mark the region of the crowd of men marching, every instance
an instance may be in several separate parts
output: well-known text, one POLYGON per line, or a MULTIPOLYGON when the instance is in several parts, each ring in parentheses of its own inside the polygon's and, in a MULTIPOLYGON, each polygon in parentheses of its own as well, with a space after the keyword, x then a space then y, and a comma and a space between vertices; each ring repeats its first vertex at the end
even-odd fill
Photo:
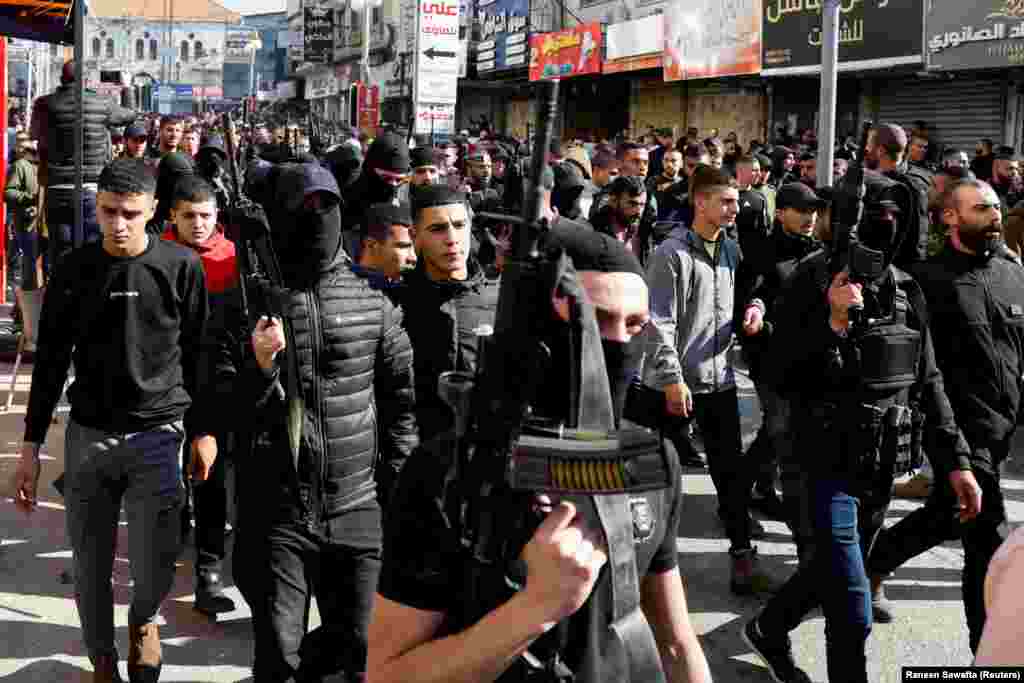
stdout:
POLYGON ((391 133, 309 151, 257 124, 243 135, 169 115, 160 119, 157 138, 131 114, 86 97, 85 222, 77 226, 69 191, 70 69, 63 86, 39 104, 5 188, 23 258, 20 300, 43 299, 23 448, 14 486, 16 503, 29 512, 38 500, 39 452, 73 364, 63 484, 79 615, 96 682, 120 681, 110 578, 121 506, 125 508, 133 580, 127 670, 131 681, 157 681, 162 660, 156 615, 169 590, 184 535, 194 533, 197 609, 211 614, 234 610, 223 580, 227 529, 234 527, 232 576, 252 612, 255 681, 637 681, 660 669, 668 681, 711 681, 712 675, 688 615, 676 538, 681 512, 681 466, 706 467, 714 481, 735 594, 773 594, 742 635, 779 682, 809 680, 793 659, 788 633, 816 606, 825 610, 829 681, 867 681, 865 645, 873 623, 893 621, 884 578, 911 558, 951 538, 964 542, 963 600, 971 647, 981 664, 1013 661, 1012 613, 1014 562, 991 563, 1006 535, 1000 475, 1017 422, 1024 365, 1024 206, 1015 151, 982 140, 971 163, 960 149, 930 150, 931 132, 881 123, 838 151, 832 188, 817 188, 814 134, 770 145, 661 129, 649 140, 613 144, 563 140, 551 146, 540 178, 528 178, 522 147, 488 135, 438 148, 391 133), (548 360, 538 367, 530 413, 562 426, 572 421, 567 377, 579 372, 576 300, 593 305, 616 422, 629 422, 643 388, 657 392, 657 424, 674 447, 671 487, 630 494, 633 578, 643 636, 617 620, 624 598, 608 576, 622 559, 568 498, 528 496, 537 523, 521 541, 521 573, 486 562, 465 534, 475 510, 459 471, 466 461, 454 411, 437 394, 443 372, 477 373, 493 328, 515 222, 501 216, 521 212, 528 181, 540 186, 543 254, 572 259, 537 323, 548 360), (783 585, 761 570, 754 541, 764 533, 751 509, 788 523, 797 545, 800 567, 783 585), (896 477, 926 465, 931 477, 925 504, 890 528, 882 527, 896 477), (736 380, 740 357, 756 385, 764 420, 756 439, 743 453, 736 380), (238 286, 253 258, 280 271, 269 289, 238 286), (235 517, 228 525, 226 468, 235 469, 235 517), (110 160, 107 126, 124 126, 116 159, 110 160), (316 597, 322 626, 307 633, 310 597, 316 597), (653 637, 655 657, 644 670, 641 640, 653 637), (263 214, 269 229, 262 240, 250 220, 263 214))

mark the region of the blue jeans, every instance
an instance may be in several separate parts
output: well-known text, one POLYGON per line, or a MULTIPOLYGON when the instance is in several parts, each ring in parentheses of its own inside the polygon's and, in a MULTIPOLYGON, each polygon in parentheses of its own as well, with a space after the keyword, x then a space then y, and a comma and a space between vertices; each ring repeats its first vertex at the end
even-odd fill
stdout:
POLYGON ((182 499, 180 455, 185 436, 181 421, 136 434, 119 434, 93 429, 71 421, 66 430, 65 461, 65 491, 67 531, 72 549, 75 574, 76 601, 86 647, 91 657, 115 653, 113 592, 111 582, 121 504, 124 499, 128 530, 128 555, 134 587, 129 614, 129 624, 139 626, 153 622, 162 602, 171 589, 180 542, 179 511, 182 499))
POLYGON ((757 619, 761 632, 772 639, 782 638, 795 628, 812 609, 821 603, 825 614, 829 683, 867 683, 865 646, 872 624, 871 593, 864 560, 887 506, 876 507, 882 500, 865 503, 848 480, 812 477, 809 489, 811 521, 814 528, 815 551, 769 602, 757 619))
POLYGON ((51 268, 58 267, 60 262, 67 253, 81 246, 102 240, 102 234, 97 218, 96 193, 87 190, 82 192, 83 214, 83 226, 75 227, 75 214, 73 200, 69 200, 58 193, 51 197, 49 190, 46 199, 46 217, 49 234, 49 264, 51 268))
POLYGON ((872 611, 870 587, 865 567, 865 558, 869 546, 875 535, 870 520, 871 514, 862 514, 861 500, 850 493, 851 488, 846 481, 823 479, 812 483, 812 516, 816 537, 817 576, 826 620, 826 638, 829 681, 833 683, 867 682, 865 645, 872 626, 872 611))

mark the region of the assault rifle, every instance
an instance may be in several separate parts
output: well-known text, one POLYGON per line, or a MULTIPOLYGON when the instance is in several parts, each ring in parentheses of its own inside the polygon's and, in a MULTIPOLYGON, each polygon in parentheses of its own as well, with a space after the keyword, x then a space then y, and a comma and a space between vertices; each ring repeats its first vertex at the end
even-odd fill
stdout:
MULTIPOLYGON (((453 471, 460 497, 453 523, 471 560, 463 620, 468 627, 497 605, 486 579, 499 572, 506 582, 525 584, 525 568, 518 558, 540 521, 530 508, 537 492, 550 492, 575 503, 579 513, 604 530, 609 550, 610 581, 599 585, 610 592, 610 624, 605 651, 621 655, 609 658, 599 680, 662 681, 658 650, 640 608, 634 544, 634 522, 629 493, 671 487, 671 472, 657 434, 643 428, 617 430, 596 315, 566 254, 548 242, 550 230, 543 208, 543 183, 557 102, 557 82, 543 81, 538 85, 547 89, 539 109, 530 186, 526 194, 522 216, 484 214, 485 218, 513 224, 512 248, 502 272, 495 330, 478 337, 480 361, 477 376, 456 372, 442 374, 438 390, 456 414, 453 471), (566 390, 570 406, 569 417, 563 425, 529 417, 529 409, 546 374, 543 367, 548 353, 543 341, 552 315, 552 293, 558 291, 573 303, 567 331, 573 350, 566 390)), ((566 640, 565 621, 556 634, 546 665, 539 665, 537 655, 523 658, 552 675, 566 640)))
POLYGON ((270 230, 264 209, 241 193, 242 181, 237 161, 235 143, 235 124, 229 113, 224 115, 225 143, 231 177, 232 194, 225 234, 236 244, 236 258, 238 266, 241 303, 248 331, 253 329, 261 317, 279 318, 284 327, 286 346, 284 351, 286 388, 281 397, 288 405, 287 427, 292 457, 297 464, 304 414, 304 402, 298 382, 298 364, 293 330, 283 314, 283 307, 280 300, 283 282, 281 269, 272 245, 270 230))
MULTIPOLYGON (((857 229, 864 217, 864 204, 867 190, 864 167, 869 135, 874 123, 868 120, 863 123, 857 162, 851 166, 836 188, 833 195, 830 219, 831 235, 829 270, 830 279, 825 288, 831 284, 831 277, 848 268, 851 282, 862 283, 875 280, 885 268, 884 255, 876 250, 865 248, 857 239, 857 229)), ((863 306, 851 306, 849 312, 851 324, 855 326, 859 325, 863 314, 863 306)))

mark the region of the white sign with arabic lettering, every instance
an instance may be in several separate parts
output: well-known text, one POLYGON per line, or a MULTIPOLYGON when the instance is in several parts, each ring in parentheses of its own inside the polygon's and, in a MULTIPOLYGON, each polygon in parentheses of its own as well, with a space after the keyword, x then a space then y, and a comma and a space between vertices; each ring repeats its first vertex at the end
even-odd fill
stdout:
POLYGON ((417 104, 441 104, 454 105, 456 101, 460 59, 459 22, 460 8, 457 0, 420 0, 417 10, 415 76, 417 104))

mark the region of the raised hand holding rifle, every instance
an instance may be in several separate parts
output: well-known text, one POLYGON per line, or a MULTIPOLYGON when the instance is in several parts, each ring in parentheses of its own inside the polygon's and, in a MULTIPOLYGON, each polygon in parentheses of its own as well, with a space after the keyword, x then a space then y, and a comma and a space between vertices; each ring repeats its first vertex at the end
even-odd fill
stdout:
POLYGON ((559 623, 553 657, 546 665, 550 672, 561 666, 558 657, 568 639, 568 617, 585 603, 606 560, 610 567, 608 584, 609 623, 602 652, 612 653, 604 664, 608 681, 662 681, 660 654, 641 607, 629 493, 671 487, 670 469, 655 433, 642 429, 617 429, 596 314, 565 251, 550 248, 542 182, 557 103, 557 82, 540 82, 546 88, 532 158, 531 188, 524 198, 523 216, 481 213, 482 217, 516 226, 503 270, 494 334, 480 339, 481 374, 448 373, 441 376, 441 394, 456 413, 456 477, 469 496, 454 523, 475 561, 470 568, 461 622, 476 623, 494 607, 494 596, 478 592, 494 566, 505 567, 506 581, 524 585, 520 598, 542 604, 546 630, 559 623), (546 321, 550 320, 553 296, 571 300, 568 326, 577 349, 580 367, 572 369, 567 384, 569 417, 563 425, 528 419, 530 404, 535 400, 546 357, 546 321), (538 511, 538 494, 549 503, 538 511))
POLYGON ((280 301, 283 279, 280 266, 274 251, 267 219, 262 208, 241 194, 241 180, 234 143, 235 125, 229 114, 224 114, 225 139, 233 188, 233 195, 228 217, 226 234, 236 245, 243 316, 249 328, 254 330, 251 341, 257 361, 265 372, 273 372, 275 359, 278 353, 283 351, 285 356, 284 369, 285 387, 283 391, 278 387, 288 405, 287 428, 292 458, 297 463, 302 436, 304 413, 304 400, 298 383, 299 371, 293 332, 285 322, 280 301))

